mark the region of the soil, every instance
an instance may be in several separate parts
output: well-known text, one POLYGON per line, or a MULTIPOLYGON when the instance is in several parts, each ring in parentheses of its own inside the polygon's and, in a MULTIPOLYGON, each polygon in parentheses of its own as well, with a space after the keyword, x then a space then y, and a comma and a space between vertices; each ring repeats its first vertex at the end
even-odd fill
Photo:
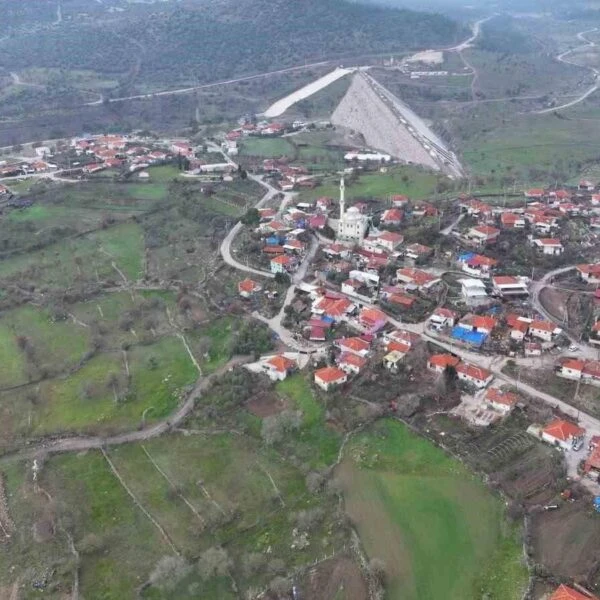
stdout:
POLYGON ((600 516, 593 512, 589 498, 584 498, 575 502, 563 504, 559 510, 539 512, 532 518, 532 531, 536 555, 536 562, 542 563, 556 578, 571 578, 580 583, 593 588, 600 564, 600 516))
POLYGON ((54 536, 55 530, 54 525, 52 521, 45 519, 43 519, 36 522, 33 527, 33 534, 34 540, 38 543, 42 543, 50 541, 54 536))
POLYGON ((305 579, 300 586, 302 598, 306 600, 336 600, 341 597, 345 600, 368 600, 368 589, 367 584, 357 563, 346 557, 340 557, 323 562, 309 571, 305 579))
POLYGON ((587 294, 578 293, 578 290, 558 290, 550 287, 546 287, 541 290, 539 298, 542 305, 546 310, 560 322, 564 323, 562 326, 574 335, 580 335, 584 330, 592 315, 593 309, 592 299, 591 295, 587 294))
POLYGON ((265 392, 254 396, 249 400, 246 406, 247 410, 254 415, 262 418, 278 414, 287 408, 287 402, 275 394, 270 394, 265 392))

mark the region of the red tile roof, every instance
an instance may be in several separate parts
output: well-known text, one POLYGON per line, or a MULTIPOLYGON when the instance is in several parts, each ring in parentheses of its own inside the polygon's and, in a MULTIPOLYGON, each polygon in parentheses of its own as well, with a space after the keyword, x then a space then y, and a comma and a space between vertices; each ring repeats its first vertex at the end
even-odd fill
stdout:
POLYGON ((449 366, 457 367, 460 361, 459 358, 450 354, 435 354, 430 357, 428 363, 430 367, 433 366, 441 368, 445 368, 449 366))
POLYGON ((354 352, 361 352, 368 351, 371 345, 365 340, 359 337, 352 337, 350 338, 346 338, 339 340, 338 344, 342 348, 347 348, 354 352))
POLYGON ((530 329, 535 329, 541 331, 549 332, 553 332, 556 328, 556 327, 553 323, 546 321, 535 320, 529 325, 530 329))
POLYGON ((255 291, 259 290, 261 286, 256 282, 248 278, 238 283, 238 291, 241 292, 252 293, 255 291))
POLYGON ((573 437, 578 437, 585 434, 585 429, 582 428, 568 421, 557 419, 549 424, 543 429, 543 433, 561 441, 568 441, 573 437))
POLYGON ((338 368, 334 367, 326 367, 318 370, 314 373, 315 378, 320 380, 326 383, 333 383, 337 381, 341 381, 342 379, 346 378, 346 373, 342 370, 338 368))
POLYGON ((266 362, 276 370, 276 371, 281 372, 286 372, 294 368, 296 365, 295 361, 281 355, 273 357, 266 362))
POLYGON ((461 362, 456 368, 457 372, 463 374, 468 377, 482 381, 486 380, 493 374, 485 368, 480 367, 467 363, 461 362))
POLYGON ((586 595, 563 584, 561 584, 548 600, 598 600, 597 597, 590 595, 586 595))
POLYGON ((497 388, 490 388, 485 395, 485 399, 489 402, 491 402, 508 406, 514 406, 518 401, 518 396, 511 392, 505 392, 497 388))
POLYGON ((338 361, 339 366, 344 364, 352 366, 360 370, 368 363, 367 359, 357 355, 350 352, 344 352, 340 357, 338 361))

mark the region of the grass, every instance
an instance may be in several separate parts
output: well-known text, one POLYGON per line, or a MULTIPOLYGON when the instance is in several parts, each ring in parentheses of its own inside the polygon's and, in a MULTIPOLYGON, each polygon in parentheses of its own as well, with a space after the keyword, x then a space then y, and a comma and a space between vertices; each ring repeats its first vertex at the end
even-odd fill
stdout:
MULTIPOLYGON (((438 178, 437 174, 415 167, 407 166, 390 169, 386 174, 378 173, 360 175, 358 182, 346 182, 346 199, 357 199, 375 197, 383 198, 392 194, 404 194, 415 200, 429 198, 434 195, 438 178)), ((339 180, 327 180, 324 184, 306 192, 301 192, 302 199, 314 199, 322 196, 339 197, 339 180)))
POLYGON ((222 366, 228 361, 231 356, 231 339, 237 324, 236 318, 231 317, 223 317, 214 320, 208 325, 186 335, 187 339, 199 361, 203 372, 209 374, 222 366))
POLYGON ((80 544, 87 536, 94 535, 105 548, 101 551, 85 555, 80 567, 81 587, 87 597, 94 599, 111 600, 134 597, 136 590, 147 571, 163 555, 171 553, 158 531, 136 506, 110 470, 108 465, 99 452, 91 452, 83 455, 68 455, 55 458, 48 466, 45 476, 53 496, 59 496, 66 501, 73 526, 75 539, 80 544), (133 553, 128 548, 136 548, 133 553), (115 542, 120 540, 126 544, 115 542))
POLYGON ((112 261, 124 272, 127 277, 134 280, 140 277, 142 270, 143 236, 139 225, 132 223, 125 223, 78 238, 62 241, 41 250, 7 259, 0 263, 0 279, 17 276, 34 280, 37 285, 47 285, 53 288, 67 288, 81 278, 91 279, 104 278, 116 279, 120 277, 112 265, 112 261))
MULTIPOLYGON (((580 175, 581 165, 586 161, 599 159, 600 149, 594 139, 600 135, 600 125, 596 118, 590 119, 591 113, 575 108, 562 112, 567 118, 558 118, 552 114, 540 115, 525 115, 514 117, 511 122, 482 134, 477 135, 467 142, 463 153, 464 159, 475 173, 485 175, 492 173, 499 175, 511 174, 522 181, 532 181, 540 178, 533 171, 548 173, 548 178, 552 180, 557 179, 550 174, 557 171, 566 177, 580 175)), ((592 116, 598 117, 595 111, 592 116)))
MULTIPOLYGON (((163 591, 153 586, 142 593, 144 598, 230 598, 231 580, 221 578, 202 580, 194 565, 199 555, 211 546, 224 545, 232 559, 232 572, 241 590, 236 597, 252 588, 263 589, 274 575, 265 568, 249 575, 242 567, 243 557, 251 553, 264 553, 268 561, 281 558, 288 569, 308 563, 338 549, 341 539, 338 527, 333 525, 333 513, 337 505, 335 498, 311 495, 306 491, 304 474, 292 464, 250 438, 226 434, 208 436, 166 436, 139 444, 126 445, 108 449, 108 455, 126 484, 141 504, 163 528, 191 566, 189 574, 175 590, 163 591), (309 548, 290 549, 296 512, 316 506, 321 506, 324 522, 311 528, 309 548), (151 461, 169 477, 170 484, 151 461)), ((16 535, 11 547, 22 559, 15 562, 13 552, 0 555, 0 585, 9 585, 20 576, 27 580, 53 569, 52 585, 61 591, 71 590, 73 570, 66 536, 68 532, 79 552, 80 593, 91 599, 113 600, 135 597, 137 588, 146 581, 160 558, 174 553, 158 530, 134 503, 110 469, 100 452, 90 452, 57 456, 46 460, 38 483, 50 496, 34 491, 30 476, 31 463, 12 463, 4 467, 11 515, 21 535, 16 535), (55 535, 45 543, 33 543, 30 534, 33 523, 43 518, 50 518, 57 524, 55 535)))
POLYGON ((248 137, 241 143, 241 155, 246 156, 255 156, 267 158, 272 157, 281 157, 283 156, 294 157, 296 153, 294 146, 284 138, 268 138, 248 137))
POLYGON ((321 468, 329 466, 337 459, 340 443, 340 435, 328 427, 325 421, 325 409, 315 396, 306 377, 299 373, 277 384, 276 388, 279 393, 290 400, 294 409, 299 410, 303 413, 303 424, 300 430, 293 437, 293 444, 298 446, 297 451, 300 456, 305 452, 307 462, 314 468, 321 468))
POLYGON ((41 182, 39 178, 26 178, 22 179, 11 180, 4 183, 14 193, 20 195, 24 195, 28 193, 32 187, 41 182))
POLYGON ((39 435, 61 431, 75 431, 80 432, 99 431, 110 432, 132 427, 141 422, 142 414, 147 411, 146 420, 151 421, 166 417, 179 403, 182 388, 194 382, 198 374, 180 340, 174 337, 166 337, 151 345, 134 347, 128 354, 130 377, 127 385, 123 355, 119 351, 95 356, 77 372, 66 379, 56 379, 40 384, 40 396, 46 400, 34 417, 34 434, 39 435), (112 385, 113 378, 118 378, 118 383, 112 385))
POLYGON ((177 178, 181 175, 181 172, 176 165, 170 164, 166 164, 168 165, 153 166, 147 169, 146 170, 150 176, 150 182, 153 183, 160 182, 167 183, 177 178))
POLYGON ((388 597, 392 600, 397 598, 427 600, 442 597, 453 599, 479 598, 488 594, 491 599, 520 598, 527 579, 526 569, 519 562, 520 546, 513 531, 505 532, 502 503, 459 463, 451 459, 427 441, 414 435, 402 423, 385 421, 353 439, 339 473, 345 496, 347 510, 355 522, 369 557, 379 557, 386 563, 389 580, 388 597))

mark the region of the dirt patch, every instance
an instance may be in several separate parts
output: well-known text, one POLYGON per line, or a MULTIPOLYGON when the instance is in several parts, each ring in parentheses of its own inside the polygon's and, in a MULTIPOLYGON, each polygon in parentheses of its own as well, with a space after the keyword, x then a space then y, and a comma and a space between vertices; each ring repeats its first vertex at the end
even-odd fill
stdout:
POLYGON ((571 290, 555 289, 550 287, 546 287, 541 290, 539 298, 542 305, 546 311, 562 324, 563 327, 574 335, 580 335, 585 329, 593 314, 593 300, 591 295, 584 293, 580 290, 571 290))
POLYGON ((536 551, 537 561, 543 564, 556 578, 572 578, 579 583, 591 585, 600 565, 600 518, 592 511, 589 499, 583 499, 576 502, 566 504, 556 511, 542 512, 535 515, 532 521, 532 532, 536 551))
POLYGON ((307 600, 336 600, 340 598, 347 600, 368 600, 368 589, 367 584, 357 563, 346 557, 342 557, 326 561, 311 569, 300 586, 302 592, 301 597, 307 600))
POLYGON ((262 393, 251 398, 246 405, 247 410, 254 415, 262 418, 278 414, 287 408, 288 404, 285 399, 278 397, 276 394, 262 393))
POLYGON ((15 526, 10 516, 7 503, 5 489, 4 475, 0 473, 0 542, 7 542, 15 530, 15 526))
POLYGON ((33 526, 33 536, 34 540, 38 543, 44 543, 50 541, 54 537, 55 531, 54 523, 50 520, 46 519, 43 519, 36 522, 33 526))

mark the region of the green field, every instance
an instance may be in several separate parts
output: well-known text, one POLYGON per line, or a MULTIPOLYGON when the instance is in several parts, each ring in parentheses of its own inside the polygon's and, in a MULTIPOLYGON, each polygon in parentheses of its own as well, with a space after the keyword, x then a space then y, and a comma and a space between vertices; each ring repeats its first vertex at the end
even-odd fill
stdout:
POLYGON ((355 437, 346 449, 346 457, 338 473, 344 491, 346 508, 356 525, 368 555, 384 561, 389 582, 387 596, 391 600, 433 600, 443 597, 452 600, 461 600, 485 597, 494 600, 520 599, 527 581, 527 570, 521 563, 521 546, 514 530, 505 523, 502 502, 491 494, 484 484, 460 464, 398 422, 383 421, 370 430, 355 437))
POLYGON ((492 173, 498 176, 511 175, 524 185, 530 185, 532 181, 539 181, 541 175, 552 181, 579 176, 586 161, 598 160, 599 146, 594 140, 600 133, 599 110, 581 107, 575 107, 560 113, 568 118, 558 118, 552 114, 540 115, 525 115, 514 117, 510 122, 483 134, 476 135, 466 143, 463 153, 465 161, 475 173, 485 176, 492 173))
POLYGON ((44 382, 40 385, 40 395, 45 398, 45 405, 34 417, 33 434, 38 435, 59 431, 113 431, 134 426, 141 422, 143 413, 147 411, 146 417, 148 421, 164 418, 174 410, 180 401, 182 387, 195 383, 198 374, 180 339, 176 337, 165 337, 153 344, 135 347, 127 353, 130 376, 126 374, 124 355, 120 352, 105 353, 93 358, 76 373, 65 379, 57 379, 44 382))
MULTIPOLYGON (((350 181, 346 183, 346 199, 384 198, 392 194, 403 194, 415 200, 432 198, 435 193, 438 176, 432 172, 414 167, 407 166, 393 168, 386 174, 377 173, 360 175, 357 182, 350 181)), ((310 190, 301 192, 301 198, 306 199, 315 199, 322 196, 339 197, 339 180, 329 178, 322 185, 310 190)))
POLYGON ((293 442, 297 447, 298 455, 305 455, 312 468, 323 468, 333 463, 337 457, 341 441, 341 436, 326 425, 326 410, 311 388, 307 378, 304 374, 299 373, 278 384, 277 391, 284 397, 290 400, 294 409, 302 411, 303 419, 303 425, 294 437, 293 442))
POLYGON ((290 157, 294 157, 296 153, 295 146, 284 138, 269 138, 247 137, 241 144, 241 156, 253 156, 267 158, 276 158, 285 156, 290 157))
POLYGON ((155 599, 187 598, 238 598, 240 594, 232 594, 230 577, 202 577, 195 565, 202 552, 217 545, 225 546, 230 558, 230 572, 245 595, 250 589, 263 589, 281 568, 290 570, 337 550, 344 536, 339 527, 333 527, 333 515, 338 502, 333 498, 308 494, 302 471, 250 438, 227 434, 203 436, 167 436, 146 442, 109 449, 108 456, 136 499, 164 530, 168 541, 136 505, 115 476, 101 453, 96 451, 54 457, 46 462, 38 481, 47 494, 34 491, 29 474, 31 463, 13 463, 2 469, 6 477, 10 513, 17 532, 10 552, 0 555, 0 590, 22 576, 26 582, 50 569, 53 594, 48 590, 48 597, 63 597, 72 587, 74 565, 66 540, 70 535, 80 555, 78 565, 81 595, 91 599, 116 600, 135 597, 137 588, 147 581, 159 559, 181 552, 189 567, 186 576, 171 588, 152 586, 144 591, 143 597, 155 599), (310 544, 302 549, 290 549, 295 517, 299 512, 318 507, 320 517, 310 528, 310 544), (45 521, 57 524, 44 541, 32 542, 31 527, 45 521), (252 555, 256 565, 251 571, 245 566, 252 555), (23 560, 14 562, 17 554, 23 560))
POLYGON ((62 241, 40 250, 5 260, 0 263, 0 279, 17 276, 34 279, 38 285, 43 283, 51 287, 68 287, 79 278, 105 277, 119 280, 120 276, 113 266, 113 262, 125 275, 128 279, 135 280, 141 276, 142 264, 143 241, 141 228, 137 224, 128 223, 92 233, 84 237, 62 241))

